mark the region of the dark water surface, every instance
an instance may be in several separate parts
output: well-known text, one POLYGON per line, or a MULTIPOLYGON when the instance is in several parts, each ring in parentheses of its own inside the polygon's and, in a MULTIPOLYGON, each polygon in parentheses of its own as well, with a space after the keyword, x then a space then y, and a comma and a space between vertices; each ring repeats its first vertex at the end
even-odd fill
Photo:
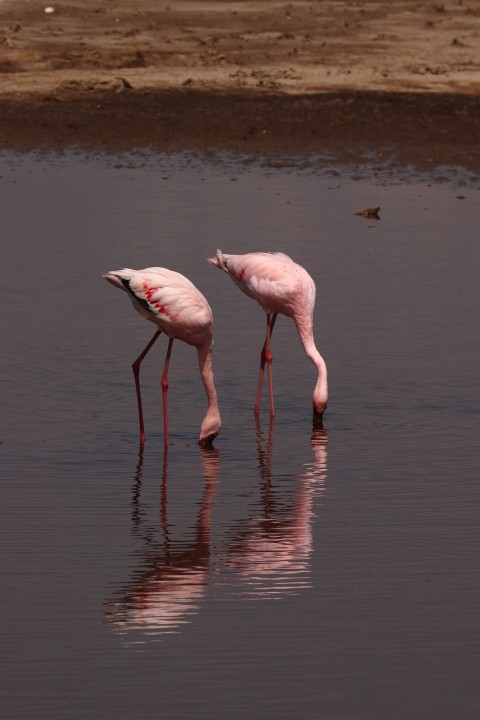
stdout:
POLYGON ((0 171, 2 238, 2 484, 2 718, 49 720, 64 718, 212 720, 221 719, 410 720, 479 719, 479 389, 479 189, 453 182, 353 180, 347 167, 332 179, 309 172, 190 164, 183 158, 127 162, 77 156, 59 158, 3 155, 0 171), (193 348, 174 342, 170 374, 171 442, 167 459, 163 456, 160 376, 166 344, 162 337, 143 364, 143 380, 147 444, 140 455, 131 363, 155 330, 133 311, 126 296, 105 283, 100 273, 125 266, 163 265, 186 274, 207 295, 215 317, 215 372, 224 426, 214 451, 199 451, 196 441, 206 402, 193 348), (311 399, 316 373, 300 347, 292 321, 279 317, 273 339, 277 418, 270 426, 266 394, 259 424, 252 413, 264 327, 263 311, 204 259, 219 247, 226 252, 282 250, 307 267, 317 283, 316 342, 329 367, 330 401, 323 431, 311 432, 311 399), (381 221, 358 218, 353 212, 380 204, 381 221))

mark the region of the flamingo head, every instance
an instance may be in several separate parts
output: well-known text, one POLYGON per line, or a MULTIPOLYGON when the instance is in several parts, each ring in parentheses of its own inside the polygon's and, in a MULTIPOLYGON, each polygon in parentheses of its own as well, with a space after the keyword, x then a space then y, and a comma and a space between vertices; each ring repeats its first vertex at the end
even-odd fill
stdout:
POLYGON ((318 400, 313 399, 313 429, 319 428, 317 429, 323 428, 323 416, 327 406, 327 401, 322 399, 318 400))
POLYGON ((313 411, 313 415, 312 424, 314 430, 318 430, 323 429, 323 412, 318 412, 314 407, 313 411))
POLYGON ((203 448, 212 448, 213 441, 219 433, 221 428, 221 421, 219 412, 215 407, 208 410, 202 423, 198 445, 203 448))
POLYGON ((213 433, 208 436, 204 438, 200 438, 198 442, 198 446, 203 449, 213 449, 213 441, 216 437, 218 434, 218 432, 214 433, 213 433))
POLYGON ((207 259, 209 263, 228 273, 227 256, 224 256, 221 250, 217 249, 217 253, 216 257, 207 259))

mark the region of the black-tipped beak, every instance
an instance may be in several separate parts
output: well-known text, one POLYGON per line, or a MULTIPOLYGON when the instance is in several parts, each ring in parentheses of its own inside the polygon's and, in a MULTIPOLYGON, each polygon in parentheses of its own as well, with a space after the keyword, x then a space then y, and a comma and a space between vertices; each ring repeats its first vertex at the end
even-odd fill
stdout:
POLYGON ((218 433, 214 433, 209 436, 205 438, 203 438, 198 441, 198 445, 200 448, 207 449, 213 449, 213 440, 217 437, 218 433))
POLYGON ((323 417, 324 413, 323 412, 319 413, 314 408, 313 413, 312 421, 313 425, 313 430, 322 429, 323 427, 323 417))

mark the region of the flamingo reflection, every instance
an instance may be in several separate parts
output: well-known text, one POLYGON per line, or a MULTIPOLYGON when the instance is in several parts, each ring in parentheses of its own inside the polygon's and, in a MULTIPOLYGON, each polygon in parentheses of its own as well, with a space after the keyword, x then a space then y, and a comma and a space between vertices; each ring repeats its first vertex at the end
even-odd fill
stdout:
POLYGON ((112 599, 106 601, 105 621, 125 633, 134 630, 143 630, 158 634, 178 631, 179 627, 188 622, 198 611, 206 592, 210 555, 211 522, 219 465, 218 450, 201 448, 200 452, 205 480, 204 492, 200 501, 194 533, 184 542, 170 540, 167 521, 167 485, 168 453, 164 454, 160 511, 161 540, 155 539, 156 529, 144 527, 140 504, 140 495, 143 464, 143 450, 141 446, 134 481, 132 500, 132 529, 137 533, 143 533, 143 546, 139 554, 140 559, 130 581, 119 590, 112 599))
POLYGON ((281 482, 272 483, 273 431, 273 417, 270 422, 268 437, 264 436, 258 417, 257 419, 257 452, 259 473, 262 482, 260 512, 256 517, 250 518, 231 532, 226 555, 226 565, 240 574, 243 580, 242 592, 251 597, 273 598, 296 592, 303 588, 311 586, 310 573, 310 559, 313 548, 312 528, 314 497, 323 494, 326 478, 327 448, 327 434, 322 427, 314 427, 311 443, 314 459, 306 463, 302 472, 281 482))
POLYGON ((139 453, 132 493, 132 530, 141 539, 142 547, 135 555, 135 566, 130 579, 106 602, 105 621, 121 633, 130 634, 134 631, 142 631, 143 638, 136 634, 129 642, 145 642, 145 636, 153 637, 178 631, 196 615, 205 599, 208 583, 228 584, 244 598, 271 599, 298 592, 311 586, 311 557, 313 550, 312 528, 316 501, 325 491, 327 460, 327 433, 321 428, 314 429, 310 442, 313 453, 298 474, 276 476, 272 468, 275 459, 274 446, 273 418, 265 434, 257 417, 256 438, 257 463, 260 479, 260 494, 253 515, 230 525, 222 532, 217 529, 215 543, 212 543, 212 517, 220 465, 218 453, 215 449, 200 449, 205 484, 199 504, 194 530, 181 540, 170 538, 167 505, 168 454, 164 454, 160 505, 158 522, 149 525, 140 503, 143 466, 143 449, 139 453))

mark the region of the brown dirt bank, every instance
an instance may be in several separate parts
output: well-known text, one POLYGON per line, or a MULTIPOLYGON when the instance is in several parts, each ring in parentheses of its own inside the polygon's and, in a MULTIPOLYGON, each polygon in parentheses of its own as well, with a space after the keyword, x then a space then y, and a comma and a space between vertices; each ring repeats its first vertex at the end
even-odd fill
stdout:
POLYGON ((273 156, 328 152, 340 160, 361 159, 368 150, 379 163, 391 158, 423 165, 454 164, 480 171, 480 7, 478 0, 427 2, 420 0, 342 0, 221 2, 217 0, 176 0, 165 5, 158 0, 65 0, 48 3, 35 0, 0 0, 0 148, 78 147, 117 150, 150 147, 163 151, 214 148, 273 156), (50 3, 54 12, 44 13, 50 3))
POLYGON ((219 149, 249 154, 260 154, 278 158, 326 151, 340 161, 361 161, 367 154, 375 162, 395 161, 425 166, 452 164, 476 171, 480 169, 480 98, 470 96, 419 94, 344 92, 292 97, 288 96, 174 91, 143 93, 130 91, 122 94, 108 93, 60 98, 56 95, 37 98, 4 100, 0 123, 0 146, 25 149, 48 148, 61 149, 72 145, 87 149, 126 150, 147 147, 162 151, 219 149))

